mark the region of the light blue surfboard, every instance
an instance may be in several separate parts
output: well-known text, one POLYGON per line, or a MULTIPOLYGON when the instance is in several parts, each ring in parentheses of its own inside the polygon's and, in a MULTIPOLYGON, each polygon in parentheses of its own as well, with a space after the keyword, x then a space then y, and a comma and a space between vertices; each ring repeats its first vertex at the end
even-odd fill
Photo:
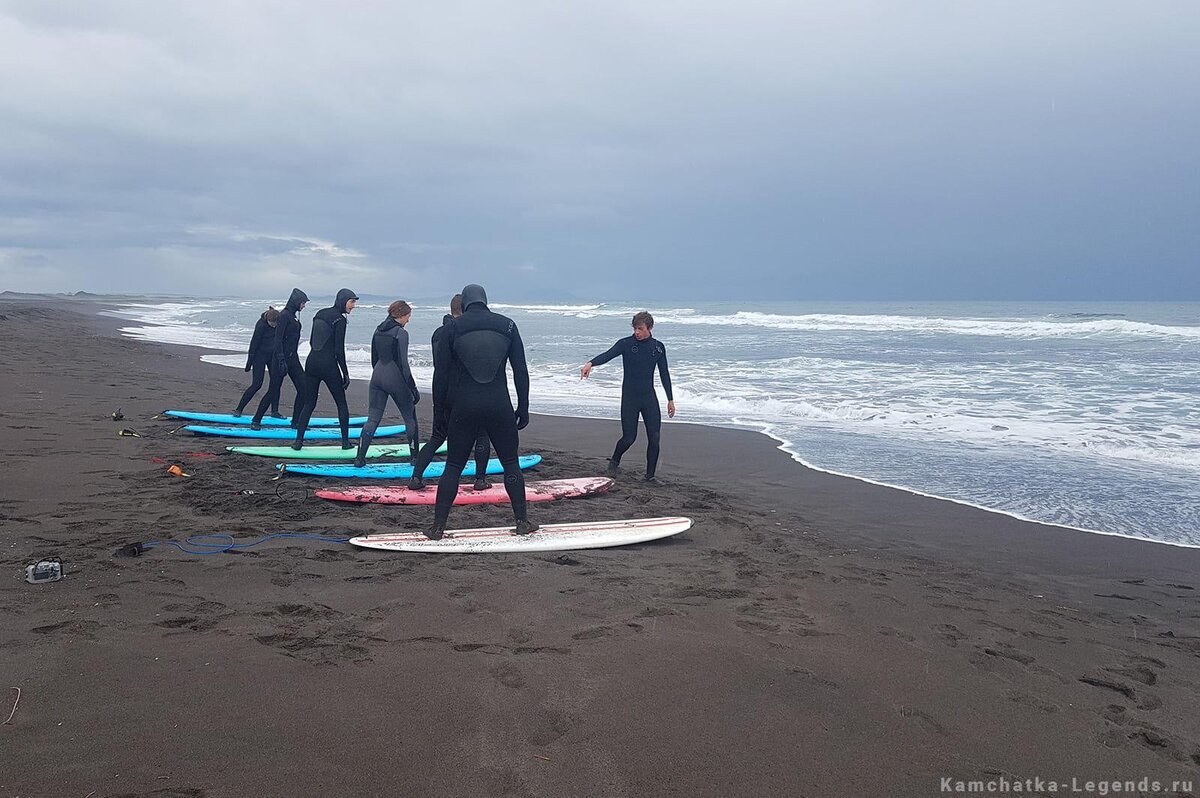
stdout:
MULTIPOLYGON (((250 425, 253 420, 253 413, 236 416, 229 414, 209 413, 174 410, 165 410, 162 414, 184 420, 215 424, 250 425)), ((310 427, 326 427, 339 425, 339 420, 335 417, 312 417, 309 423, 310 427)), ((280 419, 265 415, 260 422, 263 426, 290 426, 291 417, 280 419)), ((367 423, 367 417, 349 417, 350 426, 361 426, 367 423)))
MULTIPOLYGON (((400 463, 368 465, 360 468, 333 464, 297 463, 277 464, 277 468, 287 473, 342 478, 397 479, 411 479, 413 472, 412 463, 400 463)), ((426 478, 438 478, 444 473, 445 462, 431 462, 422 475, 426 478)), ((543 459, 539 454, 520 456, 518 463, 521 469, 527 469, 537 465, 543 459)), ((503 467, 497 459, 489 459, 486 468, 486 474, 499 474, 503 472, 503 467)), ((475 461, 469 460, 463 472, 463 476, 475 476, 475 461)))
MULTIPOLYGON (((183 428, 197 434, 205 435, 247 438, 285 440, 295 440, 297 431, 288 427, 264 428, 260 430, 254 430, 248 427, 214 427, 198 425, 188 425, 183 428)), ((341 440, 340 429, 335 428, 331 429, 327 428, 313 429, 306 430, 304 441, 323 440, 341 440)), ((406 428, 403 424, 395 426, 379 426, 375 433, 375 438, 404 434, 406 428)), ((349 438, 356 439, 361 436, 362 427, 352 427, 349 431, 349 438)))
MULTIPOLYGON (((269 457, 274 459, 315 460, 353 460, 358 456, 357 448, 345 450, 338 445, 317 445, 305 446, 300 450, 294 450, 285 445, 273 446, 226 446, 228 451, 254 456, 269 457)), ((410 457, 409 444, 383 444, 370 446, 366 454, 366 458, 373 459, 410 457)), ((447 443, 442 443, 435 453, 444 454, 447 450, 447 443)))

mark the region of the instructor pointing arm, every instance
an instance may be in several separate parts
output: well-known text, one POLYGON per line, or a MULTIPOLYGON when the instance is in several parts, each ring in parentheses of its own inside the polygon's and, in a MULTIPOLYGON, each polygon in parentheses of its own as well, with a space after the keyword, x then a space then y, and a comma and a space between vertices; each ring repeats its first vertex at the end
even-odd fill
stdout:
POLYGON ((617 443, 608 468, 610 475, 617 475, 621 458, 636 440, 639 414, 645 423, 647 438, 647 467, 645 479, 653 482, 660 451, 661 413, 653 382, 654 372, 656 368, 668 399, 667 408, 668 417, 674 418, 675 408, 665 346, 651 335, 654 321, 650 313, 644 311, 636 314, 632 320, 633 334, 616 342, 609 350, 585 363, 581 369, 581 379, 589 378, 593 366, 602 365, 619 356, 623 358, 623 374, 621 408, 622 436, 617 443))

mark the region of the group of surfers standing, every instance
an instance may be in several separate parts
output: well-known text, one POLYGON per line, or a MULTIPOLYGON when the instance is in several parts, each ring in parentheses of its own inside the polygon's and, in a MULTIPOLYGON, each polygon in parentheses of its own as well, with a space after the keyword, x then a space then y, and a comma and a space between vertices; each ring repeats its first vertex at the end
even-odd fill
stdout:
MULTIPOLYGON (((475 490, 489 487, 484 477, 490 447, 495 449, 516 522, 515 534, 526 535, 539 528, 527 516, 524 478, 518 463, 519 431, 529 424, 529 375, 522 338, 514 321, 489 309, 484 287, 472 283, 450 301, 450 312, 431 338, 433 354, 433 428, 425 446, 420 445, 415 407, 421 399, 409 362, 407 325, 413 308, 403 300, 394 301, 372 335, 368 420, 361 431, 355 465, 363 466, 390 397, 405 422, 413 473, 409 488, 424 489, 423 473, 443 441, 448 443, 445 469, 438 483, 433 527, 424 533, 433 540, 442 538, 464 468, 473 453, 476 464, 475 490), (513 408, 506 378, 511 368, 518 404, 513 408)), ((290 425, 298 431, 292 448, 300 451, 323 382, 337 406, 342 449, 351 449, 346 391, 351 383, 344 350, 347 321, 359 298, 351 289, 340 289, 333 305, 314 314, 308 358, 302 367, 297 351, 302 329, 298 315, 308 303, 307 295, 296 287, 281 312, 271 308, 256 323, 245 370, 252 373, 252 383, 242 396, 234 414, 240 416, 262 385, 265 369, 270 377, 266 394, 261 398, 250 427, 258 430, 268 409, 277 419, 283 379, 290 377, 297 391, 290 425)), ((652 336, 653 318, 647 311, 632 316, 633 333, 583 365, 579 376, 588 378, 593 368, 621 356, 624 367, 621 406, 622 435, 609 459, 608 474, 617 476, 621 459, 637 438, 639 416, 645 425, 648 442, 646 480, 654 481, 660 449, 661 411, 653 383, 656 369, 668 399, 667 416, 674 417, 675 408, 665 346, 652 336)))

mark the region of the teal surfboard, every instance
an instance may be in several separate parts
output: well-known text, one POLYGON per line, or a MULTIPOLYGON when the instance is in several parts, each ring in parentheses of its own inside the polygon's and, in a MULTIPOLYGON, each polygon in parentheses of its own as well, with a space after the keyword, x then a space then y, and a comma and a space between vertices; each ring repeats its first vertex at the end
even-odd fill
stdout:
MULTIPOLYGON (((414 467, 409 463, 379 464, 361 467, 326 464, 286 463, 275 466, 279 469, 288 473, 328 477, 382 479, 408 479, 412 477, 414 467)), ((426 478, 438 478, 444 473, 445 462, 433 462, 427 467, 423 475, 426 478)), ((534 454, 519 457, 519 468, 528 469, 540 463, 542 459, 541 455, 534 454)), ((503 472, 503 467, 497 459, 489 459, 485 474, 499 474, 503 472)), ((462 476, 475 476, 475 465, 472 459, 467 463, 462 476)))
MULTIPOLYGON (((227 425, 250 425, 253 420, 253 413, 236 416, 229 414, 207 413, 176 410, 165 410, 162 414, 184 420, 227 425)), ((309 423, 309 427, 335 427, 339 425, 339 420, 335 417, 312 417, 309 423)), ((290 417, 281 419, 265 415, 260 422, 263 426, 278 426, 289 427, 291 421, 290 417)), ((368 417, 349 417, 349 426, 361 426, 366 424, 368 417)))
MULTIPOLYGON (((295 441, 297 431, 288 427, 264 428, 260 430, 254 430, 248 427, 214 427, 198 425, 186 425, 184 429, 202 435, 295 441)), ((341 440, 340 429, 335 428, 331 429, 327 428, 313 429, 306 430, 305 441, 322 440, 341 440)), ((375 433, 375 438, 402 434, 406 431, 404 425, 396 426, 379 426, 375 433)), ((360 437, 362 427, 351 427, 348 435, 352 440, 360 437)))
MULTIPOLYGON (((227 450, 241 454, 282 459, 311 460, 353 460, 357 454, 357 449, 344 450, 339 445, 331 446, 314 445, 305 447, 298 452, 287 446, 226 446, 227 450)), ((373 445, 369 447, 366 455, 368 459, 394 457, 409 457, 409 444, 397 444, 395 445, 373 445)), ((435 452, 439 454, 445 453, 448 445, 444 442, 435 452)))

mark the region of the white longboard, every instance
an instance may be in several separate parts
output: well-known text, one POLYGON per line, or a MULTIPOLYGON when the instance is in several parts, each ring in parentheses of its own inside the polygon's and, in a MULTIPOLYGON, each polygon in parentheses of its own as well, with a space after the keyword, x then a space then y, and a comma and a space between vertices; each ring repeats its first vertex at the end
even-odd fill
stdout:
POLYGON ((515 536, 512 527, 504 527, 448 530, 441 540, 429 540, 420 531, 355 537, 349 543, 362 547, 393 551, 439 553, 499 553, 561 551, 619 546, 651 541, 679 534, 692 526, 692 519, 684 517, 661 517, 610 521, 543 525, 538 531, 526 536, 515 536))

